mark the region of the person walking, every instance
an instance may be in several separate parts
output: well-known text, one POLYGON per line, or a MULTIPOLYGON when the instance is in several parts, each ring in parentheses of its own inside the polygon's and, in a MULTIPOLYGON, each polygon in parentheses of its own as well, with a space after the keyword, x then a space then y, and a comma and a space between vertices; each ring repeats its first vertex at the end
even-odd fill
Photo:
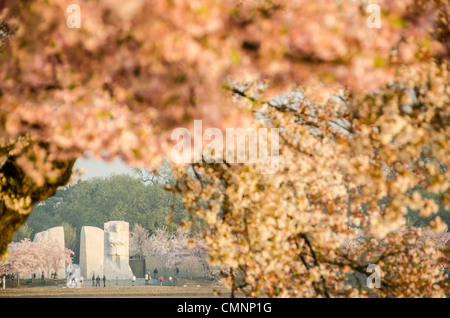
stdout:
POLYGON ((149 278, 148 271, 145 275, 145 285, 148 285, 148 282, 149 278))
POLYGON ((179 270, 178 265, 175 270, 174 281, 174 285, 178 284, 177 283, 177 279, 179 275, 179 270))
POLYGON ((93 274, 92 279, 92 287, 96 286, 95 285, 95 279, 96 281, 95 276, 95 274, 93 274))
POLYGON ((132 286, 135 286, 136 278, 135 274, 134 276, 133 274, 132 281, 132 286))
POLYGON ((97 276, 96 281, 96 287, 100 287, 100 278, 101 277, 97 276))
POLYGON ((80 287, 84 286, 83 285, 84 277, 82 276, 80 276, 80 287))
POLYGON ((104 274, 103 276, 103 282, 105 288, 106 286, 106 278, 104 274))
POLYGON ((160 286, 162 286, 163 281, 163 277, 162 274, 159 278, 160 282, 160 286))
POLYGON ((41 282, 42 280, 45 285, 45 272, 43 269, 41 273, 42 274, 41 278, 41 282))

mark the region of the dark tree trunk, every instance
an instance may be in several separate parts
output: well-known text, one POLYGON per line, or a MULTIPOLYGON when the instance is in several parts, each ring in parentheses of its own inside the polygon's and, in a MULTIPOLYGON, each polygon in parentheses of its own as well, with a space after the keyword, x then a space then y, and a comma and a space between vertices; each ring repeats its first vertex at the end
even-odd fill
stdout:
POLYGON ((0 168, 0 172, 1 182, 0 187, 2 196, 0 200, 0 258, 4 256, 7 251, 7 246, 11 241, 15 232, 26 220, 31 212, 34 205, 54 195, 59 187, 65 185, 69 182, 75 159, 65 160, 54 160, 51 162, 53 170, 59 172, 59 177, 51 179, 43 175, 45 182, 41 185, 37 185, 33 179, 25 173, 21 167, 17 164, 15 156, 6 155, 0 168), (31 200, 30 206, 24 211, 19 211, 9 208, 5 202, 5 197, 10 197, 13 195, 17 199, 29 197, 31 200))

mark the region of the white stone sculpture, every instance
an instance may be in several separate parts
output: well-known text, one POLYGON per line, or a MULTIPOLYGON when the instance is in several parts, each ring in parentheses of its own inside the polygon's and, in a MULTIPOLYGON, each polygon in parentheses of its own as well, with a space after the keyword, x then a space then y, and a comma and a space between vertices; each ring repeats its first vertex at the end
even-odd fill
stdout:
POLYGON ((104 224, 104 274, 107 279, 129 279, 133 274, 129 265, 129 223, 122 221, 111 221, 104 224))
POLYGON ((83 226, 81 230, 80 245, 80 269, 81 275, 87 279, 90 279, 93 275, 102 277, 104 273, 104 231, 100 228, 89 226, 83 226))

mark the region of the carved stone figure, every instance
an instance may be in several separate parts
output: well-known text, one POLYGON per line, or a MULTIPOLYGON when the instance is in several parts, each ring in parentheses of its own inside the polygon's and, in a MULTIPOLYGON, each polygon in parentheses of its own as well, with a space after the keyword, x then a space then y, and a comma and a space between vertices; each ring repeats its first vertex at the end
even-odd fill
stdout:
POLYGON ((122 221, 111 221, 104 224, 104 273, 108 279, 113 279, 117 278, 122 279, 128 279, 133 275, 129 263, 129 223, 122 221))

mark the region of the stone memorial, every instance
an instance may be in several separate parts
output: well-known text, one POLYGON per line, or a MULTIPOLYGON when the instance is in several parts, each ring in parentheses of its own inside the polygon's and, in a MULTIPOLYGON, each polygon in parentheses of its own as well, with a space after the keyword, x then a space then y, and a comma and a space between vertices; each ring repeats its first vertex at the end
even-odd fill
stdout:
POLYGON ((104 273, 107 279, 129 279, 133 274, 129 265, 129 223, 122 221, 111 221, 104 224, 104 273))
POLYGON ((104 231, 100 228, 89 226, 83 226, 81 230, 80 243, 80 271, 85 280, 91 279, 92 275, 103 277, 102 276, 104 273, 104 231))

